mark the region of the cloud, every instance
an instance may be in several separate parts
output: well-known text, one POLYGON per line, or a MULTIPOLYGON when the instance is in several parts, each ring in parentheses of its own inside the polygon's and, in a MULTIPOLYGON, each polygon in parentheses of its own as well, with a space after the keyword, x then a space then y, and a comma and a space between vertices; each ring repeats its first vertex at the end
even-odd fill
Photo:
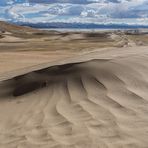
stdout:
MULTIPOLYGON (((47 4, 51 3, 49 4, 54 3, 64 3, 79 4, 83 4, 98 3, 103 2, 103 0, 49 0, 51 1, 47 0, 29 0, 29 2, 34 3, 49 3, 47 4)), ((117 3, 121 1, 117 0, 104 0, 104 2, 113 2, 117 3)))
POLYGON ((49 0, 1 0, 0 3, 0 19, 3 20, 7 20, 15 22, 19 21, 20 22, 31 22, 35 23, 40 22, 71 22, 92 23, 104 24, 109 23, 115 23, 134 24, 143 24, 141 23, 148 25, 148 1, 146 0, 49 0))

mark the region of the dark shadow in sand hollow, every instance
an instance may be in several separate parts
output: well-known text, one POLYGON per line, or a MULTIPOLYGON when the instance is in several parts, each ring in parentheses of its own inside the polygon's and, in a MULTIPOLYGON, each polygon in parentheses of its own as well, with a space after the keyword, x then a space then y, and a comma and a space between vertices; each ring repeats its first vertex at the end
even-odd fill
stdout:
POLYGON ((16 97, 24 95, 28 93, 30 93, 36 90, 41 89, 47 86, 52 85, 52 83, 58 83, 70 77, 78 77, 82 74, 83 75, 89 71, 90 65, 86 66, 82 65, 88 62, 105 62, 109 60, 107 59, 92 59, 94 60, 86 61, 87 62, 70 63, 61 65, 57 65, 46 68, 44 68, 40 70, 33 71, 22 75, 17 76, 11 79, 0 82, 0 98, 2 98, 10 96, 16 97))

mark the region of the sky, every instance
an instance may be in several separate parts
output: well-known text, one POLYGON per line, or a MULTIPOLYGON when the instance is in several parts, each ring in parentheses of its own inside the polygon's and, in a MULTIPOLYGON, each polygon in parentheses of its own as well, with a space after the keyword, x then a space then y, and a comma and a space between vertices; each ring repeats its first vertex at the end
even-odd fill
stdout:
POLYGON ((38 23, 43 22, 41 23, 52 22, 76 23, 84 23, 107 24, 117 24, 140 25, 148 25, 148 0, 0 0, 0 20, 10 21, 15 22, 23 22, 38 23))

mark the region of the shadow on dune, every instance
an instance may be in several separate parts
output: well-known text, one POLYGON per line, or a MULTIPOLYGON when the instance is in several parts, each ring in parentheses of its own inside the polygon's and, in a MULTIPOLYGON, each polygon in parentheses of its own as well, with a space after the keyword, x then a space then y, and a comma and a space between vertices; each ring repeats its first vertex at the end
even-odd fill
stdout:
POLYGON ((24 95, 25 94, 31 92, 40 88, 42 88, 46 86, 46 82, 30 82, 32 83, 27 83, 16 87, 14 90, 12 95, 17 97, 18 96, 24 95))
POLYGON ((85 63, 92 62, 103 62, 107 60, 103 60, 99 59, 101 60, 93 60, 85 62, 77 63, 72 63, 61 65, 57 65, 39 70, 35 71, 22 75, 15 77, 11 79, 0 82, 0 98, 9 96, 16 97, 24 95, 28 93, 30 93, 36 90, 41 89, 48 86, 60 81, 65 81, 66 78, 73 77, 78 77, 82 74, 83 75, 85 75, 85 73, 88 73, 89 69, 92 66, 85 66, 84 67, 85 63))
POLYGON ((73 65, 76 65, 74 64, 64 64, 66 65, 54 66, 40 70, 32 72, 22 75, 15 77, 11 79, 0 82, 0 98, 5 97, 12 96, 17 97, 34 91, 38 89, 44 88, 45 87, 54 81, 56 81, 56 78, 54 77, 60 77, 62 75, 68 74, 69 69, 73 70, 72 69, 73 65))

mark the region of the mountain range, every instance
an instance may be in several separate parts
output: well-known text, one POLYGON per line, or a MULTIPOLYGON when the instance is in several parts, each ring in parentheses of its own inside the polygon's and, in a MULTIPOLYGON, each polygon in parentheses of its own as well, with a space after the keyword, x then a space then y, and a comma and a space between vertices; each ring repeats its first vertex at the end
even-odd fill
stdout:
POLYGON ((51 29, 57 28, 61 29, 59 28, 63 28, 67 29, 65 28, 76 29, 131 29, 144 28, 148 28, 148 26, 146 25, 135 25, 119 24, 100 24, 88 23, 82 24, 84 23, 63 23, 59 22, 47 23, 24 23, 18 22, 20 23, 15 23, 21 26, 27 26, 35 28, 39 28, 43 29, 46 28, 44 29, 48 28, 46 29, 50 28, 48 29, 52 28, 51 29))

